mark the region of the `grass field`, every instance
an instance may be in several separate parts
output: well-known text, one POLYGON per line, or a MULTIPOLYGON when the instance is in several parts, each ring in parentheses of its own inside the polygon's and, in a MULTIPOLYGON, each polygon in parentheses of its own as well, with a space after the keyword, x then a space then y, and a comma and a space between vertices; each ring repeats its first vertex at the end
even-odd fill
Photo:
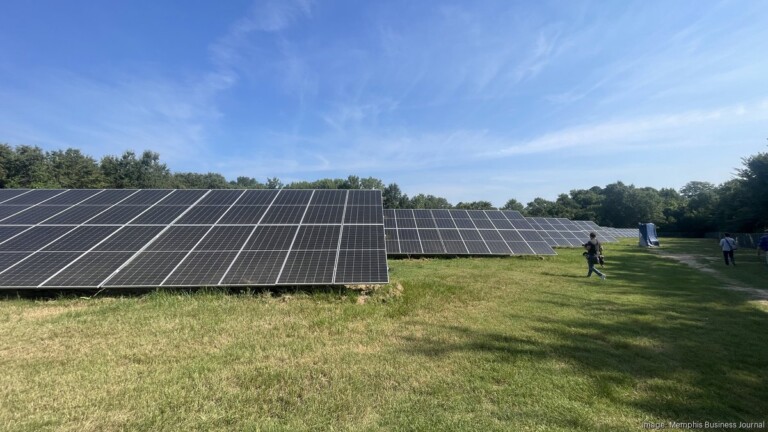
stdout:
POLYGON ((587 277, 581 250, 561 249, 558 257, 524 257, 390 260, 392 284, 372 292, 329 288, 310 291, 259 291, 235 293, 162 291, 126 296, 100 294, 97 298, 63 297, 52 299, 8 298, 0 300, 0 430, 185 430, 643 430, 643 422, 758 422, 768 420, 768 306, 742 292, 723 289, 723 277, 754 288, 767 287, 768 267, 746 257, 755 251, 738 251, 739 268, 733 269, 704 256, 720 257, 713 240, 664 240, 663 254, 693 254, 717 273, 706 273, 637 246, 634 240, 607 246, 607 281, 587 277))

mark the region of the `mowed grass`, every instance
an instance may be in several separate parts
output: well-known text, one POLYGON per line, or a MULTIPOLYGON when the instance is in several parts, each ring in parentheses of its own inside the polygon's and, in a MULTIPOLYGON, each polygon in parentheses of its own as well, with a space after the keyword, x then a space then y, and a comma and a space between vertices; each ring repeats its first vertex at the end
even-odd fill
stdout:
MULTIPOLYGON (((634 239, 618 245, 607 245, 607 281, 583 278, 587 269, 580 250, 560 249, 558 257, 525 257, 389 260, 393 283, 363 297, 359 291, 342 289, 242 293, 161 291, 131 296, 63 297, 52 300, 0 299, 0 430, 115 430, 641 430, 643 422, 689 421, 752 422, 765 420, 768 403, 768 309, 741 293, 725 290, 714 277, 634 246, 634 239)), ((685 252, 683 242, 673 247, 685 252)))
POLYGON ((737 266, 726 266, 719 243, 719 239, 691 239, 674 238, 670 239, 662 239, 662 247, 657 252, 691 255, 697 263, 702 264, 709 268, 717 271, 723 279, 736 284, 752 287, 768 289, 768 264, 766 264, 765 256, 758 257, 756 249, 740 248, 735 251, 734 256, 737 266))

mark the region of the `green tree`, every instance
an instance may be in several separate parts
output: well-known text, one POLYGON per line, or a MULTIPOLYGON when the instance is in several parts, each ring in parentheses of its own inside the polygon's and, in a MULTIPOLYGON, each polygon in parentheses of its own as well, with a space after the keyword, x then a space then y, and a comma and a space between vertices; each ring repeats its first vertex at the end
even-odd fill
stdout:
POLYGON ((221 174, 215 173, 208 173, 204 174, 194 173, 173 173, 173 179, 174 187, 181 189, 226 189, 232 187, 221 174))
POLYGON ((284 187, 284 185, 280 180, 279 178, 275 177, 273 178, 268 178, 266 184, 266 188, 269 189, 280 189, 284 187))
POLYGON ((526 215, 533 217, 556 217, 556 206, 554 202, 545 199, 540 197, 537 197, 526 205, 525 210, 526 215))
POLYGON ((519 202, 515 199, 511 198, 499 209, 504 210, 512 210, 516 211, 521 212, 521 213, 525 211, 525 207, 519 202))
POLYGON ((30 146, 22 145, 17 147, 9 165, 10 169, 8 175, 8 187, 37 188, 57 188, 59 186, 52 175, 52 169, 49 159, 42 149, 36 146, 30 146))
POLYGON ((13 162, 15 154, 14 149, 10 146, 6 144, 0 144, 0 188, 4 188, 9 187, 9 177, 13 170, 13 162))
POLYGON ((361 189, 374 189, 383 190, 384 186, 383 182, 379 179, 372 177, 368 177, 360 180, 361 189))
POLYGON ((685 200, 685 205, 684 210, 677 221, 682 231, 702 233, 709 231, 716 231, 719 224, 715 219, 715 210, 717 206, 719 198, 716 187, 713 183, 698 181, 691 181, 681 188, 680 193, 685 200))
POLYGON ((384 208, 391 209, 408 208, 410 203, 408 196, 404 194, 396 183, 392 183, 385 187, 382 193, 383 205, 384 208))
POLYGON ((597 219, 598 211, 602 203, 602 188, 595 186, 589 189, 570 190, 570 197, 574 206, 572 217, 575 220, 587 220, 594 221, 597 219))
POLYGON ((158 153, 147 150, 138 159, 133 151, 126 151, 121 157, 105 156, 101 162, 101 168, 108 185, 113 188, 168 188, 173 186, 173 180, 169 170, 165 164, 160 162, 160 157, 158 153))
POLYGON ((58 186, 64 188, 86 189, 89 188, 104 188, 107 184, 106 180, 97 162, 92 157, 84 155, 77 149, 70 148, 64 151, 58 150, 48 153, 51 169, 51 175, 58 186))
POLYGON ((739 169, 737 173, 738 178, 741 183, 745 198, 750 201, 745 211, 746 226, 751 226, 752 230, 761 231, 768 226, 768 153, 760 153, 743 159, 744 168, 739 169))
POLYGON ((494 210, 495 208, 490 201, 474 201, 465 203, 464 202, 460 202, 454 207, 458 209, 473 210, 494 210))
POLYGON ((236 180, 230 183, 233 187, 237 188, 246 189, 263 189, 265 186, 254 178, 249 177, 245 176, 238 176, 236 180))
POLYGON ((420 209, 448 209, 453 207, 445 198, 433 196, 433 195, 418 194, 411 198, 409 208, 420 209))
POLYGON ((346 189, 361 189, 362 184, 360 179, 358 176, 350 175, 342 184, 339 188, 346 189))

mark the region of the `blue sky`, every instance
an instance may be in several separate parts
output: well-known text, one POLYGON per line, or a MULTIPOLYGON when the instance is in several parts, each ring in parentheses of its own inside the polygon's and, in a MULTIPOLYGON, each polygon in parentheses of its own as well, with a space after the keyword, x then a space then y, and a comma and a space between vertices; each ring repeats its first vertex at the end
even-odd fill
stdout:
POLYGON ((553 200, 558 193, 621 181, 638 186, 679 188, 692 179, 720 183, 732 177, 744 157, 768 149, 768 7, 761 1, 573 1, 379 2, 303 0, 263 1, 137 1, 127 2, 5 0, 0 23, 0 143, 37 145, 48 150, 76 147, 93 157, 147 149, 157 151, 173 171, 217 172, 232 180, 241 174, 259 179, 278 177, 285 182, 354 175, 398 183, 406 194, 426 193, 446 197, 450 202, 487 200, 501 206, 510 197, 525 203, 538 196, 553 200))

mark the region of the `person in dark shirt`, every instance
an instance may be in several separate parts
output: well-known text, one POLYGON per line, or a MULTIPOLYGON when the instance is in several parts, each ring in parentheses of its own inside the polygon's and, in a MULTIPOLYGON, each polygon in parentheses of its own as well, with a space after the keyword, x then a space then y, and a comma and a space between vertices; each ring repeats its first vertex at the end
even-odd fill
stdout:
POLYGON ((768 228, 766 228, 763 235, 759 238, 757 250, 758 258, 762 254, 765 258, 768 265, 768 228))
POLYGON ((592 232, 588 235, 591 237, 589 241, 583 245, 586 250, 586 257, 588 265, 588 272, 587 277, 591 277, 593 272, 597 274, 602 280, 606 280, 606 275, 595 268, 595 266, 599 261, 599 256, 602 255, 602 246, 600 242, 596 239, 596 233, 592 232))

